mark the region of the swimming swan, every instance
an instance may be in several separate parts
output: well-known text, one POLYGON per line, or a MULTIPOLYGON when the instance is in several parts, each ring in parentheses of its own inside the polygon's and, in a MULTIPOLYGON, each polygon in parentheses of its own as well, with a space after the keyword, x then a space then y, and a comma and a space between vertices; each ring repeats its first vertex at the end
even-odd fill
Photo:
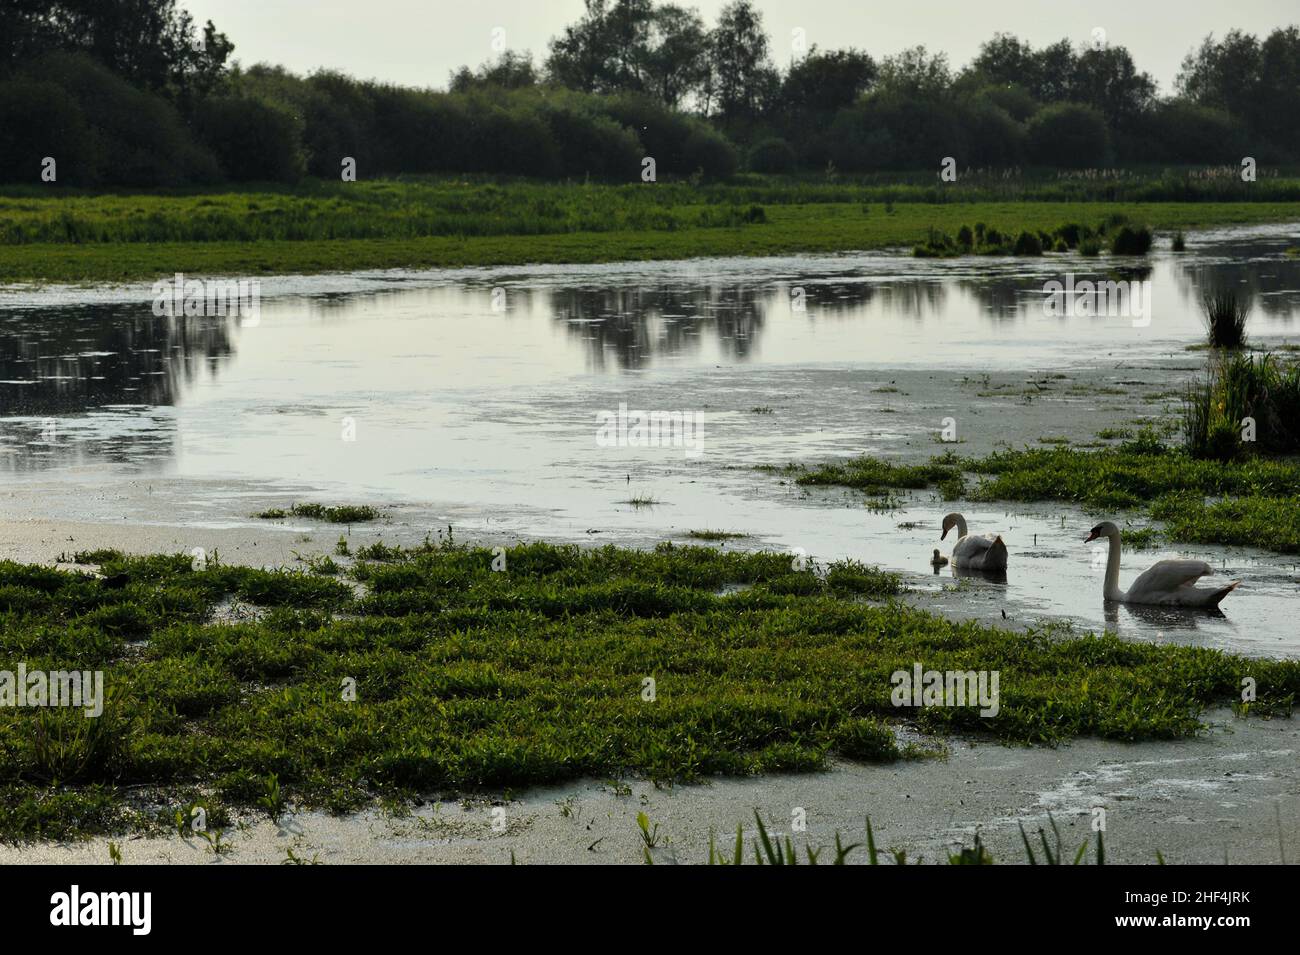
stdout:
POLYGON ((1118 583, 1121 548, 1121 532, 1114 523, 1107 521, 1094 527, 1084 543, 1103 537, 1109 538, 1109 550, 1104 585, 1105 600, 1135 604, 1177 606, 1199 608, 1213 608, 1240 584, 1239 580, 1219 589, 1199 588, 1194 585, 1200 577, 1213 573, 1210 565, 1203 561, 1183 559, 1161 560, 1137 577, 1126 592, 1119 589, 1118 583))
POLYGON ((956 568, 991 571, 1005 570, 1007 566, 1007 548, 1000 535, 969 535, 964 517, 958 513, 950 513, 943 518, 941 540, 945 539, 949 530, 956 526, 958 537, 952 549, 952 566, 956 568))

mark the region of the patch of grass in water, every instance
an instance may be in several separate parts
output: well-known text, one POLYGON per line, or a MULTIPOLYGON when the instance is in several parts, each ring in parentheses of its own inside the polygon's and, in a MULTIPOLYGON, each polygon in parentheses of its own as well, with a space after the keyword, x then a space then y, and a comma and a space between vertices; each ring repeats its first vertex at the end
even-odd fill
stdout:
POLYGON ((333 506, 316 503, 296 503, 286 510, 281 508, 270 508, 253 516, 262 519, 273 520, 294 517, 327 521, 331 523, 347 524, 373 521, 379 518, 380 512, 375 508, 368 505, 345 505, 333 506))
POLYGON ((1253 545, 1283 553, 1300 553, 1300 460, 1257 457, 1232 461, 1199 459, 1166 444, 1149 428, 1121 445, 1092 451, 1063 447, 1000 450, 986 457, 962 459, 947 454, 924 465, 908 466, 869 457, 829 463, 819 468, 799 470, 798 484, 855 487, 877 497, 892 488, 940 487, 945 497, 962 496, 974 501, 1064 501, 1101 513, 1149 507, 1152 519, 1167 521, 1166 536, 1175 542, 1253 545), (955 494, 964 472, 981 475, 976 487, 955 494))
POLYGON ((143 827, 136 812, 145 791, 151 804, 183 805, 201 785, 234 814, 267 806, 269 777, 277 780, 275 803, 346 810, 383 797, 404 801, 412 792, 487 790, 634 774, 662 781, 819 769, 833 756, 889 760, 903 753, 879 728, 900 720, 933 734, 960 732, 1011 742, 1050 742, 1085 735, 1116 739, 1177 738, 1197 733, 1199 708, 1236 699, 1243 673, 1254 677, 1266 702, 1300 690, 1300 663, 1244 659, 1205 649, 1128 643, 1110 635, 1074 637, 1053 630, 1016 633, 942 619, 896 602, 870 603, 898 592, 898 577, 854 562, 831 563, 823 575, 793 569, 790 554, 662 545, 652 551, 529 544, 508 548, 507 572, 492 571, 494 550, 432 544, 405 551, 400 562, 361 562, 351 572, 368 586, 363 596, 341 581, 309 574, 213 566, 195 571, 188 556, 111 557, 108 564, 128 578, 123 588, 44 567, 0 563, 0 655, 46 669, 102 669, 114 703, 114 743, 79 765, 75 784, 52 783, 42 766, 32 708, 0 707, 0 768, 7 779, 0 838, 45 838, 143 827), (997 669, 1001 674, 1001 708, 991 719, 970 708, 899 709, 893 706, 891 674, 919 662, 938 670, 997 669), (213 608, 233 595, 266 611, 260 619, 234 624, 211 623, 213 608), (642 698, 645 677, 657 681, 654 703, 642 698))
POLYGON ((692 530, 688 532, 687 536, 692 539, 707 541, 722 541, 747 538, 751 535, 743 533, 718 530, 709 530, 692 530))

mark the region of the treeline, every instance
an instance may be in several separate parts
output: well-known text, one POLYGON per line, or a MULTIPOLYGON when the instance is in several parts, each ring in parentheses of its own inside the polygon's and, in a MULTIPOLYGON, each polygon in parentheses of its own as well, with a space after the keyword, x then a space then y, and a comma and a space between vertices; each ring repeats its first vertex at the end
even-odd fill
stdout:
POLYGON ((57 160, 57 182, 78 185, 166 186, 234 180, 295 181, 305 175, 338 178, 344 157, 354 158, 360 177, 413 173, 481 173, 636 181, 649 155, 659 176, 727 179, 740 169, 770 173, 936 169, 949 156, 963 169, 1025 166, 1083 168, 1127 164, 1235 164, 1248 154, 1262 164, 1300 160, 1300 30, 1278 29, 1262 40, 1236 31, 1206 42, 1184 62, 1174 97, 1162 98, 1125 49, 1100 39, 1035 48, 1010 35, 995 35, 964 70, 920 46, 879 60, 860 50, 792 49, 792 65, 780 71, 759 13, 749 0, 733 0, 710 28, 695 11, 650 0, 587 0, 585 16, 558 34, 540 66, 528 55, 507 50, 492 62, 454 72, 445 91, 361 82, 331 71, 300 77, 275 66, 231 66, 232 43, 209 22, 200 29, 172 0, 8 0, 0 10, 0 181, 36 182, 46 156, 57 160))

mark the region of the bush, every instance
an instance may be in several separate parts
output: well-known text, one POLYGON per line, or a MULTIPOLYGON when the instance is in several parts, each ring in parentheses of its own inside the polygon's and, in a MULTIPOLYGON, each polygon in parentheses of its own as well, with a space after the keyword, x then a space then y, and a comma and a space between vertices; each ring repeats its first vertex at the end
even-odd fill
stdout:
POLYGON ((961 122, 965 144, 965 154, 970 165, 1004 167, 1018 165, 1024 161, 1026 138, 1025 127, 1000 107, 985 99, 976 99, 961 114, 961 122))
MULTIPOLYGON (((25 97, 43 91, 50 94, 53 113, 58 119, 63 148, 73 150, 65 157, 56 156, 62 180, 66 157, 71 182, 97 182, 136 186, 168 186, 214 181, 220 174, 212 155, 195 144, 175 108, 162 97, 137 89, 90 58, 79 54, 57 53, 40 58, 23 68, 35 85, 19 85, 12 93, 25 97), (50 83, 62 90, 64 95, 52 94, 50 83), (76 122, 73 105, 82 119, 76 122)), ((33 142, 48 141, 39 129, 33 142)), ((43 107, 46 100, 40 97, 32 102, 43 107)))
POLYGON ((1043 252, 1043 245, 1038 236, 1023 230, 1016 239, 1013 251, 1016 256, 1040 256, 1043 252))
POLYGON ((1248 446, 1261 453, 1292 455, 1300 451, 1300 372, 1300 367, 1282 368, 1270 353, 1256 357, 1236 351, 1227 354, 1214 366, 1208 381, 1188 389, 1184 402, 1183 425, 1187 449, 1196 457, 1228 460, 1240 455, 1248 446), (1246 418, 1254 419, 1255 427, 1254 442, 1242 442, 1242 432, 1246 418))
POLYGON ((725 137, 708 127, 699 124, 691 133, 683 144, 683 162, 693 172, 701 169, 708 178, 718 180, 726 180, 734 177, 739 165, 739 161, 736 149, 725 137))
POLYGON ((1249 300, 1239 298, 1233 290, 1220 290, 1207 293, 1202 298, 1202 307, 1207 328, 1210 345, 1217 348, 1240 348, 1245 344, 1246 336, 1245 330, 1250 308, 1249 300))
MULTIPOLYGON (((270 181, 293 182, 302 177, 305 167, 300 145, 300 126, 286 110, 251 97, 224 96, 207 99, 196 111, 194 126, 201 140, 215 154, 223 172, 230 179, 238 181, 270 181)), ((340 174, 342 156, 333 169, 334 176, 340 174)))
POLYGON ((831 127, 833 158, 837 167, 848 170, 936 168, 940 157, 963 155, 964 134, 954 109, 948 105, 925 98, 887 93, 875 95, 838 113, 831 127))
POLYGON ((1081 168, 1100 166, 1106 164, 1110 147, 1109 136, 1104 118, 1100 112, 1090 107, 1072 103, 1061 103, 1044 108, 1030 120, 1027 127, 1029 155, 1034 162, 1042 165, 1081 168))
POLYGON ((1160 103, 1144 117, 1143 130, 1148 135, 1139 143, 1137 158, 1146 161, 1179 163, 1238 164, 1242 155, 1253 154, 1247 145, 1248 134, 1242 125, 1224 112, 1183 101, 1160 103))
POLYGON ((99 180, 101 158, 94 147, 91 131, 76 101, 64 90, 54 83, 18 78, 8 82, 0 82, 0 181, 14 183, 40 183, 41 163, 46 156, 56 159, 56 182, 90 186, 99 180))
POLYGON ((793 172, 796 166, 796 155, 794 149, 786 140, 776 137, 770 137, 757 142, 749 151, 748 168, 752 171, 761 173, 782 174, 793 172))
POLYGON ((543 113, 543 118, 557 147, 560 163, 560 174, 568 176, 590 176, 631 181, 639 177, 642 154, 641 143, 634 133, 606 116, 601 116, 567 105, 548 106, 543 113))
POLYGON ((1111 253, 1118 255, 1146 255, 1150 250, 1153 243, 1153 235, 1151 229, 1145 226, 1136 228, 1125 225, 1115 232, 1111 240, 1111 253))

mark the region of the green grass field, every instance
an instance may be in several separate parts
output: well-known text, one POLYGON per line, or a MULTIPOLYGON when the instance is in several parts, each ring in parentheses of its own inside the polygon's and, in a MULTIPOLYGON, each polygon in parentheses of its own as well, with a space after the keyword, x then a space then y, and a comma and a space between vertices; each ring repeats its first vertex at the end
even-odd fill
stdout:
POLYGON ((896 602, 897 578, 853 563, 832 564, 824 575, 792 569, 790 555, 662 545, 653 551, 532 544, 509 548, 505 572, 493 572, 490 549, 442 545, 382 553, 341 568, 332 560, 301 573, 208 565, 195 571, 188 556, 127 558, 111 552, 82 555, 109 578, 0 561, 0 656, 5 668, 103 670, 106 701, 98 719, 67 708, 0 706, 0 837, 16 840, 171 826, 201 802, 214 826, 237 810, 276 812, 286 802, 345 811, 379 798, 402 800, 415 792, 463 793, 634 773, 661 781, 820 769, 833 757, 876 762, 926 754, 898 744, 889 724, 904 722, 937 735, 957 731, 1012 743, 1051 742, 1086 735, 1126 741, 1196 735, 1202 707, 1233 702, 1244 674, 1259 681, 1257 710, 1288 709, 1300 685, 1300 662, 1249 660, 1202 648, 1146 644, 1058 631, 1016 633, 946 620, 896 602), (890 674, 917 664, 933 670, 999 670, 1000 710, 988 718, 972 707, 895 708, 890 674), (213 610, 231 597, 259 609, 254 619, 216 621, 213 610))
POLYGON ((799 183, 694 186, 682 183, 615 185, 421 180, 359 183, 313 183, 290 189, 239 190, 225 193, 45 194, 29 188, 0 199, 0 282, 53 281, 91 282, 150 279, 175 273, 246 275, 302 273, 380 268, 422 268, 689 258, 704 256, 757 255, 912 247, 934 229, 949 233, 979 221, 1005 232, 1052 230, 1067 222, 1093 223, 1116 213, 1163 231, 1300 219, 1300 201, 1080 202, 988 200, 984 190, 953 191, 953 201, 935 202, 935 188, 799 183))

